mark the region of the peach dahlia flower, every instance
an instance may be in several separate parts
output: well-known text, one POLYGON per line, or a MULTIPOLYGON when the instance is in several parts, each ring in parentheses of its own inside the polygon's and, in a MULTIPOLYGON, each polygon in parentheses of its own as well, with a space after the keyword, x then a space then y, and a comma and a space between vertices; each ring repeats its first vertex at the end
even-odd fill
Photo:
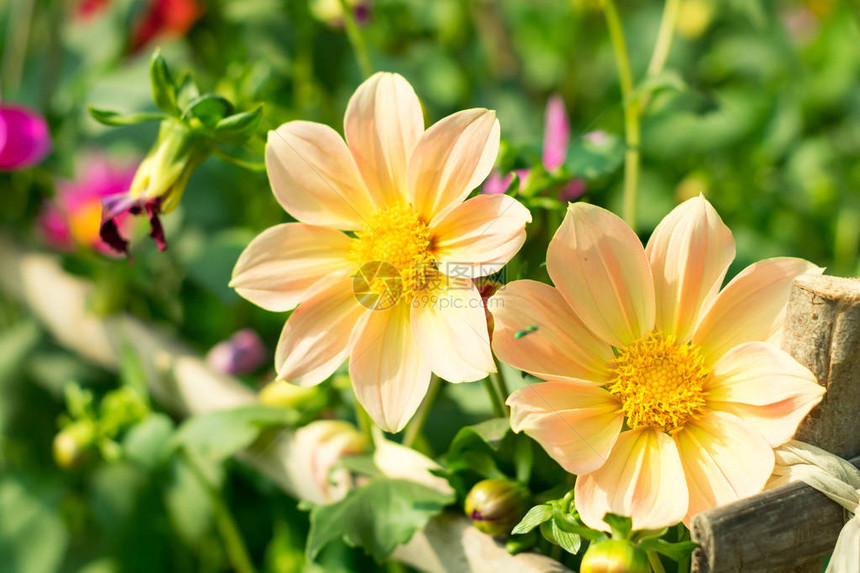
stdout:
POLYGON ((425 131, 420 103, 409 83, 397 74, 377 73, 357 88, 345 113, 345 142, 330 126, 294 120, 269 133, 265 161, 274 195, 284 209, 301 222, 277 225, 263 232, 250 243, 237 262, 231 284, 241 296, 270 311, 285 311, 296 308, 282 331, 275 358, 278 378, 300 385, 314 385, 329 377, 349 356, 349 370, 357 398, 374 420, 386 431, 400 431, 409 420, 426 394, 432 372, 451 382, 479 380, 494 370, 482 301, 470 278, 494 273, 517 252, 525 239, 524 226, 531 218, 527 208, 505 195, 466 197, 489 173, 499 149, 499 125, 493 110, 469 109, 446 117, 425 131))
POLYGON ((515 281, 495 296, 493 349, 503 361, 548 381, 522 388, 509 397, 512 429, 529 434, 568 471, 578 475, 574 500, 584 522, 594 529, 609 529, 602 519, 607 511, 632 517, 635 529, 654 529, 687 520, 696 513, 761 491, 774 467, 774 448, 790 439, 802 418, 822 399, 823 391, 809 371, 777 347, 792 280, 799 275, 823 270, 801 259, 775 258, 752 264, 719 291, 735 252, 733 237, 709 202, 699 196, 682 203, 658 225, 645 250, 632 230, 616 216, 596 206, 579 203, 571 205, 547 252, 547 269, 556 287, 532 281, 515 281))

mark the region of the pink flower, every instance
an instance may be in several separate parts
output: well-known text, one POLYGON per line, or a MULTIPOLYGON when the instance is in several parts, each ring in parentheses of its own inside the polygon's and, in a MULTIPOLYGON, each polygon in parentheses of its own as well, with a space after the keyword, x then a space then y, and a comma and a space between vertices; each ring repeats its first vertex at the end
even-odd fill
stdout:
POLYGON ((526 207, 507 195, 467 197, 488 175, 499 149, 499 124, 492 110, 470 109, 451 114, 425 130, 420 102, 409 83, 399 75, 379 72, 363 83, 351 98, 345 114, 345 142, 330 126, 294 120, 269 133, 266 151, 267 170, 277 201, 300 222, 277 225, 263 232, 250 243, 237 262, 230 285, 243 297, 270 311, 295 310, 287 321, 276 349, 277 377, 299 385, 315 385, 328 378, 349 356, 349 372, 358 401, 385 431, 401 431, 426 395, 432 372, 453 383, 478 380, 495 370, 481 297, 469 278, 493 274, 511 259, 525 241, 525 226, 532 218, 526 207))
MULTIPOLYGON (((548 172, 552 172, 560 168, 565 162, 570 141, 570 124, 563 99, 558 95, 553 95, 548 99, 545 111, 544 136, 542 150, 542 165, 548 172)), ((511 184, 513 173, 503 175, 494 169, 481 189, 483 194, 493 194, 504 193, 511 184)), ((585 182, 579 179, 573 179, 559 190, 559 198, 564 201, 569 202, 576 200, 585 192, 585 182)), ((530 172, 529 168, 515 171, 520 180, 520 189, 525 188, 530 172)))
POLYGON ((363 434, 348 422, 339 420, 318 420, 298 429, 295 434, 292 451, 287 461, 287 470, 299 498, 318 504, 328 504, 341 499, 347 492, 352 484, 352 479, 349 470, 344 467, 337 467, 342 457, 364 453, 369 445, 363 434))
POLYGON ((207 364, 216 371, 231 375, 241 375, 248 374, 256 370, 266 360, 267 354, 265 346, 257 333, 251 329, 244 329, 235 333, 232 337, 217 344, 210 350, 206 357, 207 364))
POLYGON ((51 146, 51 139, 47 124, 44 118, 34 111, 26 107, 8 104, 4 105, 0 104, 0 171, 14 171, 29 168, 41 162, 49 153, 51 146))
MULTIPOLYGON (((112 250, 99 237, 102 209, 102 198, 128 190, 135 173, 136 165, 120 164, 101 154, 91 154, 82 163, 81 174, 77 179, 70 181, 58 181, 56 197, 45 204, 39 219, 42 233, 47 242, 59 250, 71 250, 76 245, 92 248, 104 254, 112 254, 112 250)), ((128 225, 124 217, 120 223, 124 227, 128 225)))
POLYGON ((658 529, 692 517, 695 513, 760 492, 774 468, 774 448, 790 439, 802 419, 821 399, 824 392, 808 370, 771 342, 779 340, 793 278, 823 270, 802 259, 776 258, 753 264, 719 290, 735 252, 732 234, 706 199, 697 196, 676 207, 659 225, 644 249, 633 231, 614 214, 592 205, 574 202, 547 250, 547 270, 556 287, 528 280, 512 282, 489 302, 496 321, 492 347, 501 360, 548 381, 522 388, 509 397, 512 429, 529 434, 569 472, 577 474, 575 502, 583 521, 592 528, 609 529, 602 519, 607 512, 631 516, 634 529, 658 529))

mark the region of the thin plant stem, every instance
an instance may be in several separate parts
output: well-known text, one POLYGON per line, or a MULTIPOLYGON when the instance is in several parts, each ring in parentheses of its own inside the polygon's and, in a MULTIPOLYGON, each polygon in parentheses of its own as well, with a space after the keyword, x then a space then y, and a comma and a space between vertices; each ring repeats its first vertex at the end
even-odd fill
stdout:
POLYGON ((354 399, 354 406, 355 414, 358 426, 369 444, 373 444, 373 434, 372 430, 374 422, 355 396, 354 399))
POLYGON ((5 46, 5 51, 0 72, 3 79, 3 87, 14 93, 19 87, 24 66, 32 23, 32 19, 35 7, 35 0, 19 0, 16 5, 10 6, 10 15, 8 23, 8 39, 5 46))
POLYGON ((441 388, 441 380, 434 374, 432 374, 428 391, 417 412, 412 420, 407 427, 404 435, 403 446, 412 447, 421 435, 430 411, 441 388))
POLYGON ((504 405, 509 395, 509 392, 504 373, 498 360, 494 354, 493 359, 496 369, 496 385, 498 386, 499 394, 504 405))
POLYGON ((635 229, 638 180, 640 161, 640 133, 639 106, 632 96, 634 86, 632 72, 620 17, 614 0, 602 0, 602 6, 609 33, 617 68, 621 93, 624 119, 626 148, 624 178, 622 216, 631 228, 635 229))
POLYGON ((373 69, 366 44, 354 16, 352 8, 348 4, 347 0, 339 0, 342 9, 345 29, 349 40, 355 53, 360 68, 365 78, 369 78, 373 73, 373 69))
POLYGON ((649 562, 654 573, 666 573, 665 569, 657 553, 653 551, 648 551, 647 554, 649 562))
POLYGON ((669 54, 673 38, 681 0, 666 0, 657 38, 650 62, 648 67, 647 74, 651 76, 658 74, 663 70, 669 54))
POLYGON ((499 396, 496 385, 493 381, 494 374, 492 374, 486 378, 484 378, 483 383, 489 396, 495 417, 505 417, 504 405, 499 396))
POLYGON ((257 573, 239 529, 229 508, 222 498, 221 493, 214 487, 191 455, 185 454, 185 459, 192 472, 210 496, 215 516, 216 526, 224 545, 227 556, 233 569, 239 573, 257 573))

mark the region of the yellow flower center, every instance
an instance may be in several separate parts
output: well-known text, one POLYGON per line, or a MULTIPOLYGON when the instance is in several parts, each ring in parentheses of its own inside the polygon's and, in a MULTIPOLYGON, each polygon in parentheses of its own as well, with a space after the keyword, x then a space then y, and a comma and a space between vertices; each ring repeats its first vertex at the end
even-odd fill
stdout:
POLYGON ((410 205, 391 207, 377 212, 367 219, 364 229, 357 232, 352 254, 358 270, 367 276, 369 292, 391 296, 409 303, 416 294, 429 289, 438 275, 430 231, 427 224, 418 216, 410 205), (392 273, 398 275, 392 281, 392 273))
POLYGON ((102 211, 101 201, 97 200, 92 200, 80 206, 69 215, 69 230, 73 238, 78 244, 86 246, 92 246, 98 243, 102 211))
POLYGON ((705 403, 704 382, 709 373, 698 347, 690 343, 678 344, 673 336, 665 336, 661 333, 653 332, 616 351, 614 362, 614 376, 608 385, 608 391, 620 398, 628 427, 634 429, 645 426, 657 428, 672 433, 703 414, 705 403))

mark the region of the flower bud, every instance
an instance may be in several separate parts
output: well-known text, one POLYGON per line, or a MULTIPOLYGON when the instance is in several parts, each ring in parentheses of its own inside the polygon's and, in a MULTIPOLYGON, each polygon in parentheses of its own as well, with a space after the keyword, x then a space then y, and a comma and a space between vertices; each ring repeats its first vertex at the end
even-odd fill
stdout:
POLYGON ((288 467, 289 474, 296 487, 299 498, 319 504, 331 503, 340 499, 346 494, 350 484, 350 475, 348 469, 337 466, 342 457, 364 453, 369 445, 364 435, 348 422, 339 420, 319 420, 297 429, 294 440, 294 452, 288 467))
POLYGON ((282 407, 301 408, 309 403, 320 394, 319 386, 301 387, 282 380, 276 380, 263 387, 259 394, 259 401, 263 404, 276 407, 282 407))
POLYGON ((74 423, 61 430, 54 438, 52 447, 54 460, 59 467, 66 470, 80 467, 86 460, 93 444, 95 439, 95 431, 91 422, 87 420, 82 420, 74 423))
POLYGON ((607 539, 592 544, 586 552, 581 563, 580 573, 650 573, 650 567, 646 552, 627 540, 615 539, 607 539))
POLYGON ((220 373, 231 375, 243 375, 252 373, 260 367, 266 360, 268 356, 266 348, 258 334, 252 329, 245 328, 235 333, 230 338, 215 345, 206 356, 206 361, 209 366, 220 373))
POLYGON ((509 534, 512 529, 520 520, 528 509, 530 494, 529 490, 521 484, 505 479, 488 479, 477 483, 468 494, 465 501, 465 510, 466 514, 478 530, 493 536, 503 536, 509 534))

